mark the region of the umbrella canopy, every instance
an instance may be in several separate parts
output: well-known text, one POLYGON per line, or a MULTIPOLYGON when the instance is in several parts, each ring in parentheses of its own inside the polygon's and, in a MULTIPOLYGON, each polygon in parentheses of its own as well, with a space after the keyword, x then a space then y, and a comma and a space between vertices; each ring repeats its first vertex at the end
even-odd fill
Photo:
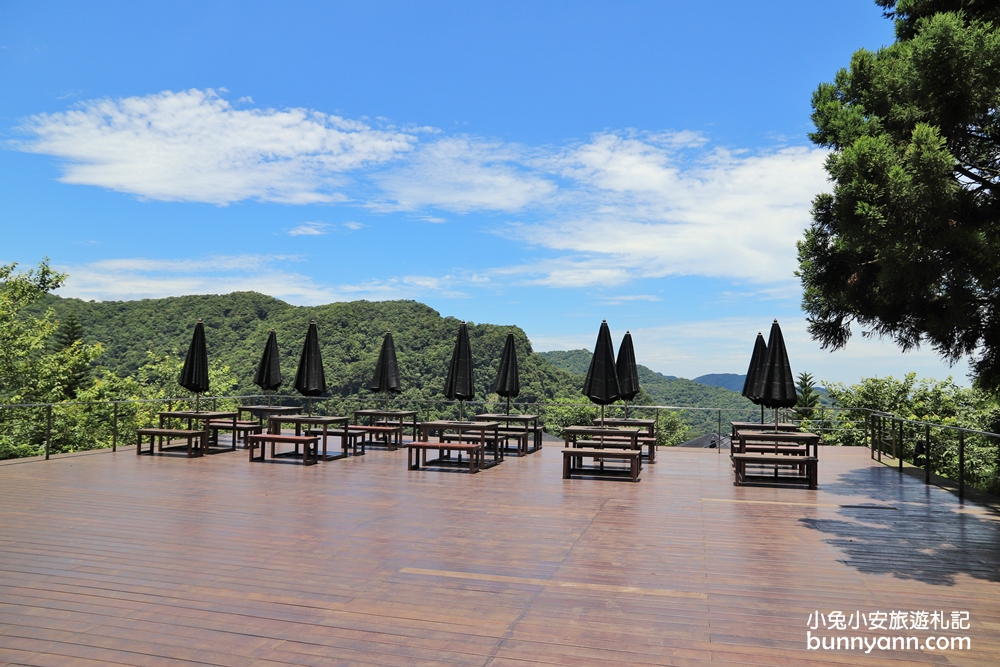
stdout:
POLYGON ((508 415, 510 410, 510 399, 518 396, 520 391, 519 380, 519 373, 513 332, 508 332, 502 354, 494 391, 499 395, 507 398, 507 409, 508 415))
POLYGON ((376 364, 373 378, 367 389, 375 392, 386 393, 390 392, 401 393, 401 386, 395 348, 391 332, 387 331, 384 337, 379 356, 376 364))
POLYGON ((194 330, 191 342, 178 381, 181 386, 196 394, 207 392, 209 388, 207 349, 203 321, 199 319, 194 330))
POLYGON ((757 379, 755 390, 762 405, 774 409, 794 406, 797 400, 795 384, 782 334, 776 318, 772 325, 767 345, 767 351, 760 375, 757 379))
POLYGON ((469 400, 475 397, 472 356, 467 330, 466 323, 462 322, 460 326, 457 339, 448 371, 444 393, 449 400, 469 400))
POLYGON ((294 388, 301 394, 308 397, 319 396, 326 390, 326 383, 315 320, 311 320, 301 354, 295 381, 294 388))
POLYGON ((280 368, 280 362, 275 330, 273 328, 270 332, 253 380, 254 384, 266 391, 278 390, 282 383, 282 378, 280 368))
POLYGON ((627 330, 620 346, 616 362, 616 373, 619 385, 621 400, 631 401, 640 391, 637 368, 632 338, 627 330))
POLYGON ((582 392, 593 402, 602 406, 612 403, 622 397, 616 369, 616 363, 613 345, 609 328, 605 319, 601 325, 595 349, 582 392))
POLYGON ((742 395, 751 401, 756 404, 760 404, 760 396, 756 391, 757 379, 761 374, 767 351, 767 347, 761 332, 758 332, 755 342, 744 385, 742 395))

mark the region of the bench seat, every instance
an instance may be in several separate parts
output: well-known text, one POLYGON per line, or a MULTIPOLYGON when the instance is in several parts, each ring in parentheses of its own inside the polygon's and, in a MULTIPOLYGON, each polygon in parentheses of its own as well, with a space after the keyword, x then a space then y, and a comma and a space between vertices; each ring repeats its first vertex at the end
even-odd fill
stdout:
MULTIPOLYGON (((263 426, 258 422, 250 420, 244 420, 242 421, 236 421, 233 443, 233 447, 235 450, 236 441, 238 437, 242 437, 244 448, 247 448, 247 435, 263 433, 263 426)), ((234 430, 233 422, 229 421, 216 421, 214 420, 209 422, 208 426, 217 441, 217 432, 221 430, 230 431, 234 430)))
MULTIPOLYGON (((349 450, 354 455, 365 455, 365 432, 360 430, 355 430, 353 427, 347 431, 339 430, 333 431, 327 430, 327 436, 340 436, 342 449, 345 452, 344 457, 349 450)), ((323 429, 309 429, 306 433, 308 435, 323 436, 323 429)))
POLYGON ((563 479, 570 479, 572 474, 592 474, 604 472, 603 467, 603 460, 621 460, 629 462, 631 481, 638 483, 641 458, 641 449, 595 448, 576 447, 563 449, 563 479), (591 458, 601 463, 601 469, 589 469, 573 466, 574 460, 580 460, 582 465, 582 458, 591 458))
POLYGON ((443 450, 463 452, 469 454, 469 470, 470 474, 478 472, 483 468, 484 458, 484 445, 480 442, 442 442, 414 441, 406 444, 408 455, 408 470, 418 470, 422 464, 427 465, 426 454, 428 450, 443 450), (416 460, 414 460, 413 454, 416 454, 416 460))
POLYGON ((734 467, 735 480, 734 485, 743 485, 747 484, 746 464, 757 465, 782 465, 796 467, 802 476, 789 478, 785 477, 777 477, 773 478, 776 482, 789 481, 807 481, 809 489, 815 490, 817 486, 818 470, 818 459, 814 456, 799 456, 791 457, 787 455, 769 453, 733 453, 731 457, 734 467))
POLYGON ((299 444, 303 445, 302 461, 303 465, 315 465, 318 461, 318 446, 320 437, 315 435, 289 435, 266 433, 262 434, 252 434, 247 437, 249 448, 249 458, 251 462, 256 460, 264 461, 266 443, 271 442, 271 459, 276 458, 275 449, 276 444, 296 444, 296 450, 299 444), (259 446, 261 450, 259 459, 255 458, 254 451, 259 446))
POLYGON ((187 440, 187 454, 189 458, 203 453, 203 439, 205 432, 200 430, 161 428, 139 428, 137 432, 137 455, 141 455, 143 451, 143 439, 145 435, 150 437, 148 454, 153 455, 155 440, 160 437, 159 451, 163 450, 163 438, 167 439, 168 446, 171 438, 187 440), (197 440, 197 446, 193 443, 197 440))

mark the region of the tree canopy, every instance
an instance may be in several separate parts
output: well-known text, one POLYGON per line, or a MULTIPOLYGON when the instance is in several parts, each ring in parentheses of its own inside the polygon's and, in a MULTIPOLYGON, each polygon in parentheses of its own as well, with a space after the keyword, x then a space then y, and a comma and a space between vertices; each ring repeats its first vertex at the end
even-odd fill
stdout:
POLYGON ((995 391, 1000 389, 1000 220, 998 214, 1000 187, 1000 14, 997 3, 978 0, 876 0, 896 26, 896 42, 875 52, 860 49, 830 83, 821 84, 812 97, 815 144, 832 149, 826 164, 834 190, 814 198, 812 224, 798 244, 799 270, 810 334, 828 349, 847 345, 854 322, 868 335, 888 337, 905 350, 927 343, 950 363, 969 356, 979 386, 995 391))

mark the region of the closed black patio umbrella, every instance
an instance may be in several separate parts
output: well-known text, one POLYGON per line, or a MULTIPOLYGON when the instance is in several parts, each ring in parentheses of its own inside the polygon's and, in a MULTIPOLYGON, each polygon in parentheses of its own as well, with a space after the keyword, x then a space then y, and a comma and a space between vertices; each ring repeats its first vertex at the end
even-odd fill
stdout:
POLYGON ((519 396, 519 375, 514 336, 513 332, 508 332, 501 358, 494 391, 499 395, 507 398, 507 414, 510 415, 510 399, 519 396))
POLYGON ((598 338, 582 391, 592 402, 601 406, 601 425, 604 426, 604 406, 617 400, 621 396, 621 392, 616 369, 616 363, 613 345, 609 328, 607 322, 603 319, 599 332, 598 338))
MULTIPOLYGON (((275 330, 271 329, 255 375, 253 382, 264 391, 271 392, 280 388, 282 381, 279 353, 275 330)), ((268 397, 268 406, 271 402, 271 396, 269 392, 268 397)))
POLYGON ((755 390, 758 394, 762 405, 775 410, 775 431, 777 431, 778 419, 778 409, 794 406, 797 400, 795 384, 782 334, 776 318, 772 325, 767 345, 767 351, 760 375, 757 379, 755 390))
POLYGON ((311 416, 312 397, 322 395, 326 389, 325 374, 324 372, 315 320, 311 320, 303 346, 297 371, 294 387, 298 392, 308 398, 308 411, 311 416))
POLYGON ((388 398, 389 392, 396 393, 401 393, 401 385, 394 343, 391 332, 387 331, 384 337, 379 356, 376 364, 373 378, 367 389, 371 391, 384 394, 386 407, 388 407, 388 398))
POLYGON ((620 398, 625 401, 625 418, 628 419, 628 404, 640 391, 637 368, 631 334, 627 331, 619 348, 616 364, 616 372, 619 382, 620 398))
POLYGON ((761 406, 761 422, 763 425, 764 413, 764 407, 760 400, 760 396, 756 392, 757 380, 762 372, 763 365, 766 359, 767 347, 761 332, 758 332, 755 342, 744 385, 741 394, 752 402, 761 406))
POLYGON ((444 393, 449 400, 458 400, 460 405, 460 421, 464 420, 464 406, 463 401, 474 398, 474 384, 472 355, 467 330, 466 323, 462 322, 459 329, 458 335, 447 375, 444 393))
POLYGON ((181 386, 194 393, 196 398, 196 411, 200 410, 200 404, 199 400, 200 394, 209 391, 209 383, 207 349, 203 321, 199 319, 194 330, 192 338, 178 381, 181 386))

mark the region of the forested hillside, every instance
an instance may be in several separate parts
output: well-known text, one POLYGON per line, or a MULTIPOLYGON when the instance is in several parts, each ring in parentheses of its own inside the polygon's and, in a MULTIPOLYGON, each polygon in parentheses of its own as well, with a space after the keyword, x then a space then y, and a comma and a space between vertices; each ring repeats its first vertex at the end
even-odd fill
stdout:
MULTIPOLYGON (((311 318, 317 322, 330 395, 349 395, 362 391, 371 378, 385 330, 393 331, 405 398, 440 398, 460 320, 444 317, 429 307, 414 301, 336 303, 313 307, 298 307, 259 293, 244 292, 225 295, 203 295, 123 302, 92 302, 48 296, 40 302, 40 308, 52 307, 60 320, 72 313, 82 325, 84 342, 101 342, 106 350, 96 363, 123 376, 133 374, 148 361, 150 353, 156 357, 185 355, 196 320, 204 319, 209 358, 229 365, 239 393, 260 393, 251 381, 269 330, 275 328, 281 352, 284 392, 291 392, 302 344, 311 318)), ((548 398, 578 396, 580 388, 570 374, 558 369, 533 353, 526 335, 519 327, 468 323, 475 364, 477 397, 486 397, 494 381, 507 331, 515 332, 522 386, 519 402, 548 398)))

